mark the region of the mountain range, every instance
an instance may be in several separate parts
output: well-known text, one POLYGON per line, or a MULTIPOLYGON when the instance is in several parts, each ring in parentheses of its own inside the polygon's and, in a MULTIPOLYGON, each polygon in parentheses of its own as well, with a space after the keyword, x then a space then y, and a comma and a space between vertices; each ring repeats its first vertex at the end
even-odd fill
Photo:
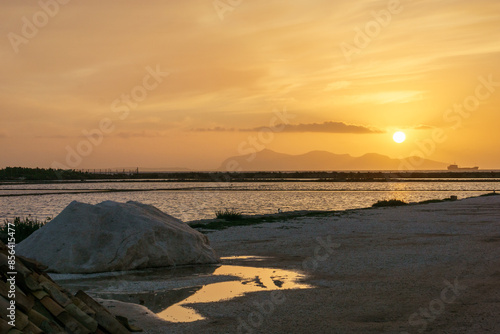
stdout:
POLYGON ((325 151, 313 151, 303 154, 297 155, 293 155, 275 152, 269 149, 265 149, 252 155, 234 156, 226 159, 217 170, 231 171, 235 170, 248 171, 302 171, 337 170, 445 170, 448 164, 419 157, 409 157, 402 159, 394 159, 380 154, 370 153, 358 157, 354 157, 348 154, 336 154, 325 151))

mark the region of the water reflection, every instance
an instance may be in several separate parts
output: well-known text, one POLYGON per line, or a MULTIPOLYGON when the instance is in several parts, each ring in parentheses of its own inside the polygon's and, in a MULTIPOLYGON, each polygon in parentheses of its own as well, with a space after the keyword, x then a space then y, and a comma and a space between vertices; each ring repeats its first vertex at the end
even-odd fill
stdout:
POLYGON ((238 297, 250 292, 265 291, 269 291, 281 289, 301 289, 312 288, 312 286, 299 282, 305 276, 293 271, 270 268, 264 268, 240 266, 224 265, 214 271, 213 275, 222 275, 235 276, 238 280, 234 281, 213 283, 203 286, 192 295, 178 303, 175 304, 156 314, 163 319, 172 322, 190 322, 204 319, 204 317, 188 306, 189 304, 218 302, 238 297))
MULTIPOLYGON (((271 291, 281 289, 304 289, 313 287, 302 282, 305 276, 295 271, 272 268, 264 268, 248 266, 226 265, 218 266, 191 266, 171 268, 164 268, 93 274, 49 274, 53 279, 74 294, 80 289, 85 291, 94 297, 143 305, 163 319, 172 322, 189 322, 205 319, 188 305, 196 303, 213 303, 238 297, 250 292, 265 291, 271 291)), ((249 263, 268 259, 268 257, 250 256, 233 256, 221 258, 225 263, 249 263)))
POLYGON ((243 261, 263 261, 271 258, 272 257, 264 256, 229 256, 225 257, 221 257, 220 259, 224 261, 236 260, 243 261))
POLYGON ((490 180, 490 182, 335 182, 280 182, 258 183, 238 183, 231 187, 226 184, 208 183, 199 184, 148 182, 139 183, 123 182, 108 183, 90 182, 66 184, 12 185, 0 185, 0 207, 4 209, 0 211, 0 223, 5 218, 11 219, 16 216, 36 215, 41 219, 48 217, 54 217, 59 213, 73 200, 94 204, 107 200, 122 202, 132 200, 150 204, 171 215, 185 221, 214 217, 214 211, 225 208, 233 208, 246 214, 255 214, 276 213, 279 207, 284 211, 301 210, 340 210, 367 207, 380 200, 398 197, 400 192, 404 192, 403 200, 413 202, 439 198, 448 198, 452 195, 457 195, 461 198, 480 195, 498 188, 498 181, 490 180), (68 191, 68 193, 59 195, 51 194, 39 196, 1 197, 11 192, 18 194, 23 191, 46 191, 68 191), (71 194, 72 190, 86 191, 91 190, 111 190, 112 188, 120 192, 83 193, 71 194), (159 191, 168 187, 176 190, 159 191), (191 190, 179 190, 188 186, 191 190), (224 191, 213 190, 223 187, 224 191))

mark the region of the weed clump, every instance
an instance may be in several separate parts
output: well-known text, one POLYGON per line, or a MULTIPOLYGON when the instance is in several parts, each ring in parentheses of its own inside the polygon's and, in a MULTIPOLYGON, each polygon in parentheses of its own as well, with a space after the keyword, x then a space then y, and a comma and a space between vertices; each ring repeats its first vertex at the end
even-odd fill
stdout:
POLYGON ((46 218, 45 221, 40 221, 36 218, 33 219, 31 216, 22 219, 16 216, 12 222, 6 219, 3 226, 0 226, 0 240, 7 244, 9 240, 15 240, 15 243, 19 243, 28 237, 34 232, 45 225, 45 224, 51 220, 51 218, 46 218))
POLYGON ((408 204, 408 203, 401 200, 393 199, 389 200, 380 200, 373 204, 372 207, 388 207, 403 206, 408 204))
POLYGON ((242 213, 232 209, 231 210, 227 209, 223 210, 218 210, 215 212, 216 218, 231 221, 238 220, 242 219, 243 216, 242 213))

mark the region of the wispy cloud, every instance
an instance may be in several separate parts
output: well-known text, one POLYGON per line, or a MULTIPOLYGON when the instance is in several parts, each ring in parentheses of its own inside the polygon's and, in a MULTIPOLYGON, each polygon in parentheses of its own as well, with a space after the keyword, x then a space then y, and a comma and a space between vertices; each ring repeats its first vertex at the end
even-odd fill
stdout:
MULTIPOLYGON (((165 134, 158 131, 143 131, 122 131, 104 135, 107 137, 115 137, 124 139, 135 138, 150 138, 161 137, 165 134)), ((45 135, 35 135, 34 138, 41 139, 66 139, 64 140, 73 139, 88 139, 88 137, 84 135, 80 134, 67 135, 63 134, 51 134, 45 135)), ((2 137, 2 133, 0 133, 0 138, 2 137)))
MULTIPOLYGON (((0 73, 0 140, 4 143, 15 137, 2 153, 2 162, 17 164, 21 156, 41 165, 64 158, 66 145, 85 139, 81 131, 95 129, 102 118, 111 118, 116 125, 116 131, 106 135, 110 143, 99 147, 89 159, 117 160, 133 165, 140 155, 156 165, 186 161, 215 161, 234 148, 243 135, 262 130, 271 118, 271 109, 284 106, 298 114, 294 124, 286 127, 287 141, 273 143, 284 151, 309 150, 333 146, 343 134, 381 133, 398 125, 415 132, 415 140, 431 131, 427 126, 449 127, 442 114, 473 92, 478 76, 492 74, 494 83, 500 81, 500 28, 500 0, 402 1, 403 11, 392 18, 376 37, 347 63, 339 45, 344 42, 354 45, 363 39, 358 30, 364 32, 381 22, 372 15, 387 10, 388 1, 376 0, 343 1, 315 0, 246 1, 221 21, 210 1, 149 1, 138 4, 135 0, 109 1, 71 1, 34 37, 19 45, 20 53, 15 54, 8 36, 12 32, 23 38, 24 17, 31 22, 40 7, 27 1, 3 1, 0 13, 0 73), (116 98, 141 93, 134 87, 142 83, 146 67, 156 65, 173 74, 136 107, 125 121, 120 120, 110 106, 116 98), (157 155, 158 145, 168 151, 172 145, 166 138, 184 136, 168 155, 157 155), (338 133, 327 143, 319 133, 338 133), (129 145, 130 150, 116 150, 113 143, 129 145), (307 142, 300 136, 293 137, 290 133, 309 133, 307 142), (50 140, 41 150, 38 138, 50 140)), ((469 151, 497 152, 500 133, 495 128, 500 119, 495 109, 500 103, 500 94, 497 90, 488 101, 481 101, 481 110, 464 121, 464 129, 476 138, 487 137, 479 147, 464 135, 448 141, 436 152, 436 159, 453 159, 469 151)), ((356 140, 344 139, 341 150, 357 154, 382 150, 386 153, 396 154, 410 145, 385 146, 386 136, 357 136, 356 140)), ((500 161, 496 154, 476 153, 482 158, 500 161)))
POLYGON ((402 103, 407 103, 415 101, 421 100, 424 92, 420 91, 404 91, 389 91, 372 93, 360 94, 346 95, 342 95, 337 98, 341 101, 347 104, 366 103, 379 104, 402 103))
POLYGON ((350 81, 337 81, 330 83, 325 87, 325 91, 329 91, 338 90, 348 87, 352 84, 351 83, 350 81))
POLYGON ((130 131, 121 131, 123 132, 119 132, 114 136, 125 139, 134 138, 149 138, 160 137, 164 135, 156 131, 140 131, 136 132, 130 131))
POLYGON ((197 128, 192 131, 203 132, 233 132, 238 130, 234 128, 226 128, 218 126, 211 128, 197 128))
MULTIPOLYGON (((322 123, 311 123, 289 124, 285 126, 284 124, 277 124, 275 128, 283 129, 279 132, 284 132, 305 133, 309 132, 322 133, 340 133, 363 134, 384 133, 384 131, 374 128, 361 125, 355 125, 342 122, 327 121, 322 123)), ((241 132, 257 132, 270 128, 266 126, 262 126, 251 128, 242 128, 238 129, 232 128, 226 128, 218 126, 211 128, 200 128, 194 129, 194 131, 205 132, 205 131, 220 132, 240 131, 241 132)))
POLYGON ((35 135, 34 138, 41 139, 68 139, 81 137, 84 138, 84 136, 74 136, 58 134, 52 134, 48 135, 35 135))
POLYGON ((416 130, 430 130, 435 128, 435 127, 428 125, 427 125, 421 124, 423 125, 419 125, 413 128, 416 130))

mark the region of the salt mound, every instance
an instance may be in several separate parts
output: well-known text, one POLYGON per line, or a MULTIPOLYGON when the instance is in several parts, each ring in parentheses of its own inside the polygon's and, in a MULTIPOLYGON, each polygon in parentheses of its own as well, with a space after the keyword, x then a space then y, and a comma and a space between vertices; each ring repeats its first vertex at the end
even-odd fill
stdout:
POLYGON ((35 260, 47 266, 51 272, 68 273, 89 273, 192 264, 218 263, 218 259, 214 251, 209 245, 208 238, 181 221, 164 213, 153 206, 131 201, 124 203, 108 201, 93 205, 72 201, 58 216, 16 246, 16 250, 18 254, 35 260))

